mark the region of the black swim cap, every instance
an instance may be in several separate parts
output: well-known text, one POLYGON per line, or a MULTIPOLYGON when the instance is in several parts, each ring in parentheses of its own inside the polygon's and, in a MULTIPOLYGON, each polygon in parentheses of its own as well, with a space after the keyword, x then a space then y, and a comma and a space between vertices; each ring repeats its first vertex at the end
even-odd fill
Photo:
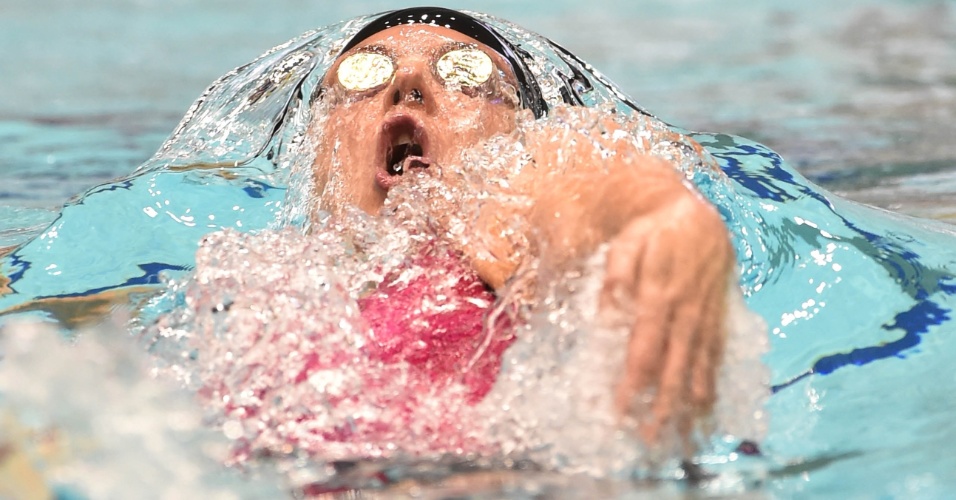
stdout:
POLYGON ((344 53, 362 41, 375 34, 391 27, 408 24, 425 24, 453 29, 486 45, 501 55, 509 62, 516 77, 519 88, 518 92, 522 108, 531 109, 537 119, 543 116, 548 112, 548 107, 541 95, 541 90, 520 54, 530 58, 527 53, 504 38, 489 26, 469 15, 449 9, 437 7, 415 7, 388 12, 372 21, 350 39, 340 53, 344 53))

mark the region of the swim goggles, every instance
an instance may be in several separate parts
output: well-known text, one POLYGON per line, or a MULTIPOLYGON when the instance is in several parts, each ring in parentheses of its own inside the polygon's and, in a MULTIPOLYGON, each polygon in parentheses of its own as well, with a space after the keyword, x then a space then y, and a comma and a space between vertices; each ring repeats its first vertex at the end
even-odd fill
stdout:
MULTIPOLYGON (((496 69, 491 57, 482 50, 472 47, 463 47, 450 50, 439 57, 435 62, 434 71, 447 85, 460 88, 477 87, 491 79, 496 69)), ((377 52, 357 52, 346 57, 338 66, 337 77, 340 84, 346 89, 352 91, 367 91, 383 85, 392 79, 395 73, 395 64, 390 56, 377 52)))

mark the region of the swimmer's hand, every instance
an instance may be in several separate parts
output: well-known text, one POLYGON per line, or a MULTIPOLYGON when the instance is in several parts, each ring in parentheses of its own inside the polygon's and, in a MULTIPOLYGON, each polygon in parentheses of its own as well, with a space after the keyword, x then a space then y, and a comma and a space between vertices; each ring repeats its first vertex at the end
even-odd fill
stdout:
POLYGON ((633 323, 627 349, 624 371, 616 388, 615 399, 618 410, 627 418, 635 419, 639 435, 651 447, 676 445, 683 456, 688 458, 695 451, 691 438, 695 423, 709 416, 716 400, 715 383, 725 342, 724 322, 729 281, 735 260, 727 232, 717 211, 694 193, 687 191, 652 211, 633 218, 609 243, 601 307, 627 312, 633 323))
POLYGON ((595 125, 585 128, 557 127, 544 124, 525 133, 524 142, 534 161, 512 184, 535 200, 529 218, 533 227, 532 250, 543 266, 565 269, 594 252, 600 245, 608 245, 605 281, 601 297, 602 319, 625 317, 631 322, 625 365, 614 391, 617 408, 624 420, 636 422, 636 430, 651 449, 672 450, 675 444, 686 458, 694 452, 692 433, 695 422, 704 422, 716 400, 715 383, 725 342, 724 321, 727 293, 735 261, 728 231, 715 207, 697 193, 673 163, 646 154, 650 143, 663 144, 684 141, 700 155, 703 151, 695 142, 670 131, 648 137, 633 133, 598 110, 574 109, 562 111, 574 115, 571 123, 592 119, 595 125))

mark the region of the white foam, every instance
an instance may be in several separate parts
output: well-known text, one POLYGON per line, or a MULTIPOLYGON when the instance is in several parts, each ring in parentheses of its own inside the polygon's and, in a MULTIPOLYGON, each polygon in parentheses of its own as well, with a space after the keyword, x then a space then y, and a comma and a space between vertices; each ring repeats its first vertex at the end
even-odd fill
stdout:
POLYGON ((190 393, 148 375, 151 362, 142 350, 122 329, 107 325, 78 332, 75 343, 64 339, 61 333, 48 324, 13 322, 0 330, 0 351, 4 355, 0 372, 0 415, 4 416, 0 429, 0 442, 6 450, 5 461, 16 455, 27 457, 30 467, 13 478, 15 484, 0 487, 1 492, 31 487, 47 489, 55 486, 88 498, 119 498, 144 495, 155 498, 206 498, 227 499, 272 497, 280 494, 278 478, 268 473, 266 479, 243 478, 223 467, 230 442, 202 423, 201 411, 190 393))
MULTIPOLYGON (((382 217, 372 217, 353 211, 314 222, 309 236, 294 228, 249 235, 229 231, 208 236, 199 249, 195 279, 174 290, 184 295, 186 307, 163 318, 150 332, 159 339, 153 350, 165 353, 167 370, 200 390, 217 423, 241 446, 234 459, 245 461, 261 450, 284 453, 302 450, 321 460, 367 456, 424 455, 475 451, 531 458, 556 470, 584 472, 595 476, 629 474, 646 469, 652 460, 630 430, 619 425, 612 408, 611 390, 622 367, 627 328, 599 319, 595 299, 603 278, 603 257, 598 254, 571 273, 537 277, 535 301, 527 302, 528 289, 516 284, 501 293, 504 301, 521 299, 524 322, 503 361, 502 371, 492 392, 476 407, 465 404, 461 385, 413 386, 407 365, 372 362, 362 353, 370 335, 359 316, 356 300, 392 272, 404 272, 402 280, 436 271, 414 266, 409 257, 434 242, 451 252, 475 242, 475 220, 487 200, 519 206, 529 203, 508 182, 528 161, 521 135, 559 125, 586 135, 601 134, 600 112, 569 109, 557 109, 546 121, 523 121, 514 135, 496 137, 463 153, 461 165, 434 165, 425 173, 408 173, 404 183, 390 191, 382 217), (299 379, 310 353, 327 358, 328 366, 299 379), (356 438, 341 438, 344 428, 356 438)), ((745 308, 738 292, 734 292, 716 422, 717 432, 758 440, 763 436, 767 373, 758 359, 766 345, 763 323, 745 308)), ((666 158, 689 177, 713 163, 654 119, 615 117, 631 133, 611 140, 635 140, 640 150, 666 158)), ((528 234, 527 222, 519 217, 503 221, 514 239, 528 234)), ((538 271, 533 259, 519 273, 530 278, 538 271)), ((312 198, 299 192, 289 200, 310 204, 312 198)), ((307 172, 312 159, 307 156, 298 172, 307 172)), ((663 464, 677 456, 665 454, 663 464)))

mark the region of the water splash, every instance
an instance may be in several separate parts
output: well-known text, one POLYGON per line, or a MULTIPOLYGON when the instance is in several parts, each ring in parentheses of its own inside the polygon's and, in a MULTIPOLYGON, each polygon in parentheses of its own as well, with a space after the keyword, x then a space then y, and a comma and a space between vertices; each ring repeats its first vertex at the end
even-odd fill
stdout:
POLYGON ((228 451, 228 439, 204 424, 192 394, 149 375, 152 362, 117 324, 79 332, 73 345, 46 323, 13 323, 0 330, 0 351, 4 357, 0 374, 0 444, 5 452, 0 460, 1 493, 50 494, 72 498, 116 498, 146 492, 157 498, 259 498, 280 495, 280 478, 265 470, 264 476, 243 478, 221 466, 228 451))
MULTIPOLYGON (((623 477, 647 474, 649 464, 657 462, 613 413, 610 390, 622 365, 628 329, 622 322, 597 321, 597 295, 604 269, 602 252, 567 273, 541 270, 533 259, 496 299, 485 291, 461 253, 464 246, 482 244, 475 224, 489 200, 521 207, 529 202, 509 182, 530 160, 521 135, 557 126, 579 134, 593 134, 597 114, 570 109, 558 111, 544 123, 528 119, 514 134, 496 137, 462 153, 461 162, 411 173, 390 192, 382 215, 376 218, 351 209, 336 217, 320 215, 306 235, 297 227, 251 235, 228 231, 207 235, 198 250, 196 276, 170 289, 179 305, 147 330, 153 349, 164 361, 163 371, 184 381, 199 393, 212 419, 234 442, 232 461, 245 464, 265 456, 303 453, 320 463, 361 458, 430 457, 476 453, 533 460, 551 470, 623 477)), ((764 425, 760 408, 766 393, 766 374, 758 360, 765 344, 761 322, 746 311, 737 292, 721 394, 727 396, 717 413, 717 429, 758 440, 764 425)), ((692 177, 710 160, 682 144, 682 137, 643 117, 619 118, 646 151, 677 163, 692 177), (661 146, 657 134, 667 134, 671 147, 661 146)), ((529 234, 528 223, 517 209, 513 218, 502 220, 510 235, 529 234)), ((662 474, 680 477, 676 460, 665 461, 662 474)), ((298 203, 310 203, 311 197, 299 195, 298 203)))

